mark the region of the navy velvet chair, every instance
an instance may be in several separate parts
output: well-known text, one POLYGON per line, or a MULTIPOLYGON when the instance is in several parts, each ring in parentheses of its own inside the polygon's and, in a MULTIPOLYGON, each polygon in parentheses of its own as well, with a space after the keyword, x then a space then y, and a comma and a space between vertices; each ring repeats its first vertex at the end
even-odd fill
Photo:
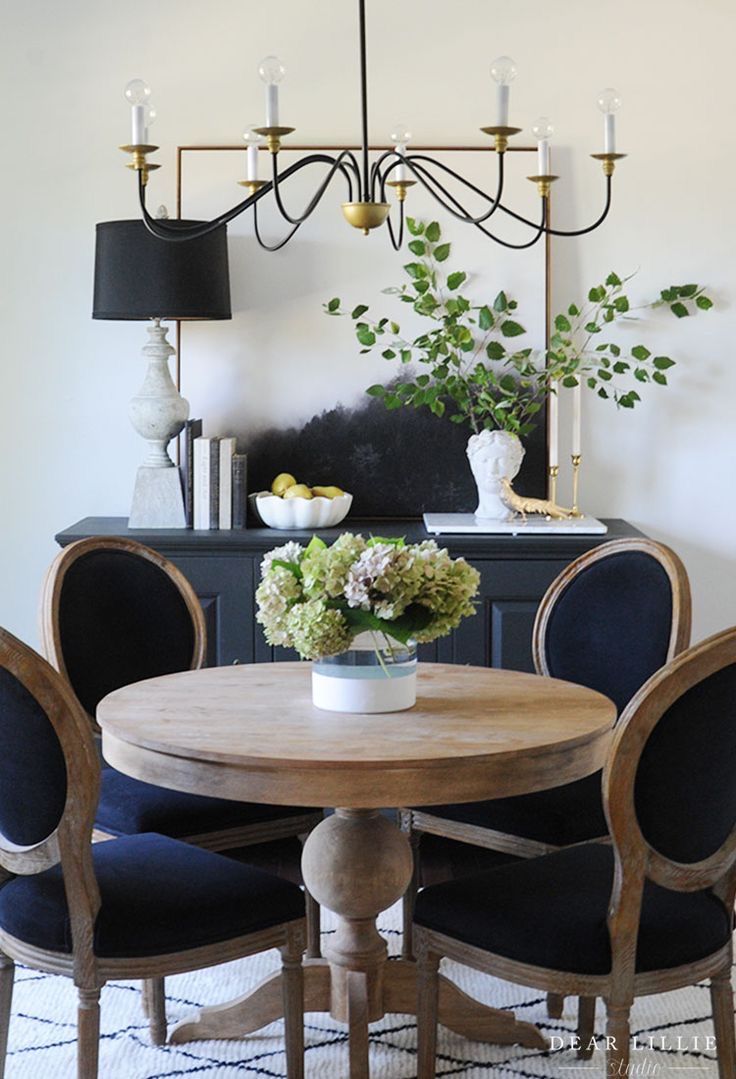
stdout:
MULTIPOLYGON (((97 704, 109 691, 152 677, 203 667, 206 657, 206 628, 202 607, 191 585, 177 568, 163 556, 133 540, 117 537, 90 537, 62 549, 50 567, 44 584, 41 619, 44 651, 47 659, 67 680, 94 730, 97 704)), ((108 766, 103 766, 95 824, 98 832, 108 836, 127 836, 154 831, 211 851, 234 852, 252 845, 306 835, 321 820, 322 810, 232 801, 177 792, 136 780, 108 766)), ((144 1005, 149 1015, 152 1040, 161 1044, 166 1038, 164 987, 160 981, 145 988, 144 1005)), ((319 907, 308 897, 310 955, 319 954, 319 907)))
MULTIPOLYGON (((419 966, 419 1079, 434 1077, 438 962, 443 955, 509 981, 561 995, 573 993, 590 1002, 601 995, 607 1006, 607 1075, 629 1075, 630 1006, 636 996, 669 991, 709 978, 720 1079, 732 1079, 736 1073, 733 995, 731 985, 733 910, 736 887, 736 627, 691 648, 654 675, 635 696, 620 719, 602 781, 603 804, 612 842, 586 843, 537 858, 516 861, 472 877, 427 887, 417 897, 414 930, 419 966)), ((595 1033, 593 1008, 581 1010, 579 1033, 584 1050, 595 1033)))
MULTIPOLYGON (((599 546, 570 563, 552 584, 539 605, 533 632, 533 653, 537 673, 587 686, 612 698, 621 713, 635 693, 648 678, 689 644, 691 619, 690 591, 686 571, 676 554, 662 544, 643 538, 613 541, 599 546)), ((402 826, 410 835, 415 854, 415 878, 404 899, 404 958, 412 956, 411 925, 414 900, 420 875, 421 833, 428 833, 499 852, 499 863, 513 857, 532 857, 607 834, 601 795, 601 773, 582 780, 531 794, 472 803, 424 807, 402 811, 402 826)), ((550 999, 550 1014, 561 1015, 562 1001, 550 999)))
POLYGON ((4 630, 0 630, 0 925, 0 1074, 4 1071, 15 962, 71 977, 78 988, 78 1076, 93 1079, 98 1075, 99 990, 110 979, 150 979, 213 965, 276 947, 282 952, 288 1077, 303 1077, 303 992, 301 959, 306 930, 303 893, 298 885, 178 840, 151 833, 90 844, 100 788, 100 765, 88 719, 64 679, 37 654, 4 630))

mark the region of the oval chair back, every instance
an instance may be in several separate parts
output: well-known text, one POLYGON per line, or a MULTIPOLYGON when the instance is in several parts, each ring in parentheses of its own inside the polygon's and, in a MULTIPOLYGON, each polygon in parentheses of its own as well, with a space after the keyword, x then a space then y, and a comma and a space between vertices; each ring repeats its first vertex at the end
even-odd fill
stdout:
POLYGON ((691 605, 688 578, 682 562, 671 549, 650 539, 643 538, 612 541, 587 552, 568 566, 551 585, 540 604, 534 625, 533 644, 535 667, 540 674, 574 682, 596 690, 613 700, 620 713, 645 681, 690 643, 691 605))
POLYGON ((49 569, 42 593, 42 637, 45 655, 70 684, 93 724, 97 704, 107 693, 137 681, 203 666, 206 652, 206 630, 203 612, 195 591, 180 571, 163 556, 135 541, 116 537, 91 537, 72 544, 60 552, 49 569))
POLYGON ((92 865, 90 842, 99 792, 99 765, 88 720, 62 677, 39 655, 4 629, 0 629, 0 735, 4 749, 0 757, 0 864, 7 874, 28 875, 39 873, 61 862, 69 911, 75 962, 93 962, 93 931, 100 900, 92 865))
MULTIPOLYGON (((736 626, 715 635, 683 653, 655 675, 639 691, 621 717, 604 775, 604 806, 615 850, 616 870, 609 920, 612 944, 614 982, 622 989, 633 979, 641 895, 645 878, 673 891, 694 892, 712 889, 729 912, 733 907, 736 884, 736 626)), ((694 972, 693 981, 704 975, 694 972)))

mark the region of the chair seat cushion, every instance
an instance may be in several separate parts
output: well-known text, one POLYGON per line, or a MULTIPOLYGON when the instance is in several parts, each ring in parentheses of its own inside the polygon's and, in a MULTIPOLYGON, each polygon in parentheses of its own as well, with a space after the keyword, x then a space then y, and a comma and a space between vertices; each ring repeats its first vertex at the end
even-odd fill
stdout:
POLYGON ((554 788, 528 794, 471 803, 418 807, 418 811, 456 822, 465 823, 560 847, 595 839, 607 834, 608 830, 603 809, 601 791, 601 772, 583 779, 554 788))
POLYGON ((100 797, 95 826, 113 835, 130 835, 146 832, 155 832, 176 838, 183 838, 301 815, 312 810, 296 807, 239 802, 184 793, 136 780, 108 766, 102 768, 100 797))
MULTIPOLYGON (((305 901, 300 887, 257 869, 155 833, 113 839, 92 845, 94 868, 101 895, 101 906, 95 925, 94 948, 96 955, 109 958, 140 957, 176 952, 223 941, 303 917, 305 901)), ((0 887, 0 927, 14 937, 35 946, 57 952, 72 952, 71 931, 61 869, 59 865, 36 875, 14 878, 0 887)))
MULTIPOLYGON (((607 919, 614 869, 613 848, 606 844, 585 844, 538 858, 521 860, 471 877, 426 888, 417 895, 415 923, 495 954, 547 969, 583 974, 609 974, 611 958, 607 919)), ((728 943, 732 930, 732 919, 721 902, 711 892, 677 893, 647 881, 644 892, 636 964, 638 972, 666 969, 704 958, 728 943)))

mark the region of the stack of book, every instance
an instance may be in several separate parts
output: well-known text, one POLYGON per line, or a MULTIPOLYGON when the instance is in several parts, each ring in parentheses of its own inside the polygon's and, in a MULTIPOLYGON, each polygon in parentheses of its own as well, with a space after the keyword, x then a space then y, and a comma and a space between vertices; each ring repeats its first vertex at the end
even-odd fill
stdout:
POLYGON ((247 512, 247 455, 236 453, 236 441, 234 437, 202 436, 202 419, 193 419, 186 423, 182 464, 187 527, 208 530, 221 530, 245 528, 247 512))

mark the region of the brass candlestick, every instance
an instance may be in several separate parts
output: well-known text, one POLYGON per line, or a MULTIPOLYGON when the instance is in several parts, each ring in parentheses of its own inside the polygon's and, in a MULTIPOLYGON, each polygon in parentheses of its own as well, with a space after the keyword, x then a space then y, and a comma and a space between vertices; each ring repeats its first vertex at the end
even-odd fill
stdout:
POLYGON ((575 452, 571 457, 573 469, 573 504, 571 513, 572 517, 579 518, 585 516, 580 512, 578 503, 579 487, 579 472, 581 461, 581 454, 575 452))
POLYGON ((507 149, 509 138, 516 134, 520 133, 522 129, 514 127, 496 125, 492 126, 480 128, 482 132, 491 136, 494 138, 495 149, 497 153, 504 153, 507 149))
POLYGON ((618 153, 608 152, 603 153, 598 153, 590 155, 594 159, 601 161, 603 170, 604 176, 611 177, 614 173, 616 162, 626 157, 628 155, 618 153))
POLYGON ((542 175, 533 175, 526 178, 536 184, 540 197, 545 198, 549 198, 552 183, 556 181, 559 177, 555 175, 547 174, 542 175))
POLYGON ((262 180, 240 180, 242 181, 237 181, 238 185, 246 188, 252 196, 254 194, 259 190, 266 185, 268 181, 262 180))
POLYGON ((119 147, 124 152, 132 155, 132 161, 125 166, 130 169, 141 173, 141 179, 144 186, 147 184, 148 178, 150 172, 159 168, 159 164, 147 162, 147 155, 157 150, 157 146, 146 144, 129 144, 119 147))
POLYGON ((556 503, 557 499, 557 483, 559 472, 559 465, 550 465, 548 469, 549 482, 548 487, 549 502, 556 503))
POLYGON ((296 129, 286 126, 268 126, 251 129, 256 133, 266 138, 268 150, 273 154, 277 154, 280 150, 282 138, 292 133, 296 129))

